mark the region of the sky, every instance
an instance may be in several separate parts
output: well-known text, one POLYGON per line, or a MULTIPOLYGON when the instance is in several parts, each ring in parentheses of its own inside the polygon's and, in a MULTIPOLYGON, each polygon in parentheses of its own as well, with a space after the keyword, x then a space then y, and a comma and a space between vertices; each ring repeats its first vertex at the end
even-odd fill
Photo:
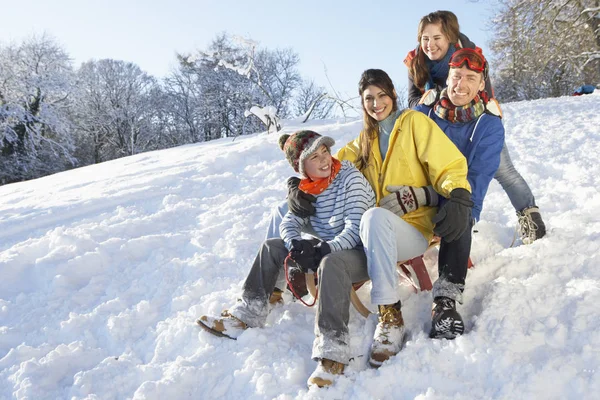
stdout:
POLYGON ((46 33, 57 39, 74 59, 76 66, 91 59, 109 58, 133 62, 152 75, 163 78, 175 65, 175 52, 190 53, 198 49, 205 50, 213 39, 222 32, 253 39, 261 46, 270 49, 291 48, 299 54, 301 62, 300 71, 305 78, 311 79, 331 91, 335 90, 344 98, 356 95, 359 77, 363 70, 370 68, 381 68, 388 72, 399 88, 407 85, 407 71, 402 62, 409 50, 415 47, 418 22, 422 16, 439 9, 448 9, 457 14, 463 32, 486 52, 490 33, 489 22, 495 1, 483 0, 463 0, 416 2, 387 1, 373 2, 307 0, 302 2, 274 0, 241 1, 141 0, 105 0, 101 1, 79 0, 32 0, 20 2, 1 0, 2 20, 0 27, 0 42, 20 41, 31 35, 46 33))
MULTIPOLYGON (((279 400, 304 399, 462 399, 515 399, 576 400, 597 398, 600 391, 600 267, 599 174, 595 173, 600 152, 600 93, 503 105, 508 146, 515 166, 531 186, 547 225, 548 235, 528 246, 514 240, 516 213, 497 181, 492 181, 474 237, 471 258, 476 266, 468 272, 463 304, 457 307, 465 320, 466 334, 453 341, 429 339, 431 292, 413 292, 408 284, 400 287, 408 339, 402 351, 376 370, 368 366, 367 355, 376 322, 373 314, 366 319, 352 309, 350 315, 350 345, 353 358, 342 377, 329 389, 307 389, 306 381, 317 364, 310 359, 315 311, 285 295, 285 303, 272 309, 264 328, 249 329, 235 341, 214 336, 196 326, 195 320, 203 314, 216 315, 234 303, 265 234, 271 210, 286 197, 286 179, 293 171, 277 145, 278 135, 261 132, 131 156, 30 181, 0 186, 0 399, 72 400, 175 399, 279 400)), ((335 138, 334 151, 358 135, 361 120, 310 121, 306 126, 286 119, 282 133, 292 133, 302 126, 335 138)), ((430 275, 435 280, 437 249, 424 256, 430 275)), ((373 312, 367 283, 357 293, 373 312)))

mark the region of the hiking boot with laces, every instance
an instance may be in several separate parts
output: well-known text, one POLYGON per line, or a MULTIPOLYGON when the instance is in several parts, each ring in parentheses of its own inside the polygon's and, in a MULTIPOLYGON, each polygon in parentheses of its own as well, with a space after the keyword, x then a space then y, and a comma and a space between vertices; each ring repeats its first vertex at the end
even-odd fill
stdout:
POLYGON ((372 367, 377 368, 384 362, 399 352, 402 347, 405 333, 405 329, 399 302, 393 305, 382 305, 378 306, 379 313, 377 326, 375 330, 370 356, 369 362, 372 367))
POLYGON ((235 340, 247 329, 247 325, 242 321, 230 314, 229 314, 228 310, 224 310, 221 314, 221 318, 217 317, 217 318, 209 316, 201 316, 196 322, 200 327, 212 334, 222 337, 226 337, 235 340))
POLYGON ((531 244, 536 240, 542 238, 546 233, 546 228, 539 211, 539 208, 534 206, 517 212, 519 229, 519 233, 524 244, 531 244))
POLYGON ((345 367, 345 365, 341 363, 332 360, 326 359, 321 359, 314 372, 312 373, 307 382, 309 387, 315 385, 319 387, 331 386, 337 377, 337 376, 342 375, 345 367))
POLYGON ((462 335, 464 331, 464 324, 461 316, 456 310, 456 305, 454 300, 446 297, 437 297, 434 301, 432 313, 432 326, 429 334, 430 338, 440 338, 453 339, 460 335, 462 335))
POLYGON ((280 305, 284 303, 283 297, 283 291, 277 288, 275 288, 269 299, 269 305, 272 306, 280 305))

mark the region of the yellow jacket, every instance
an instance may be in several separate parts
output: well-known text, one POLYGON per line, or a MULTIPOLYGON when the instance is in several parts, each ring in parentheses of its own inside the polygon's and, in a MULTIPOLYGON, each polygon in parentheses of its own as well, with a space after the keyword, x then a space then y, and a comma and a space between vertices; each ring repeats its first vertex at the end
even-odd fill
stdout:
MULTIPOLYGON (((361 170, 375 191, 378 205, 381 198, 389 194, 385 187, 389 185, 405 185, 419 187, 430 185, 442 196, 447 197, 454 188, 462 188, 471 191, 467 178, 467 160, 438 126, 424 114, 413 110, 405 110, 397 119, 391 134, 388 151, 384 162, 379 151, 379 140, 377 136, 372 144, 368 165, 361 170)), ((421 207, 411 213, 405 214, 402 218, 416 228, 430 241, 433 236, 433 224, 431 220, 438 209, 434 207, 421 207)), ((348 160, 356 164, 359 156, 360 136, 340 149, 336 156, 340 160, 348 160)))

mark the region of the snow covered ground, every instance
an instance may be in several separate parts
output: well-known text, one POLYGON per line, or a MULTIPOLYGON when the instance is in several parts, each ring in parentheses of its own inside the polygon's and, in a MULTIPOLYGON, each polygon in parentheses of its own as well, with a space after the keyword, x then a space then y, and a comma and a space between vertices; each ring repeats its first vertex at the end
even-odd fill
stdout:
MULTIPOLYGON (((271 208, 285 197, 285 179, 293 173, 277 144, 277 135, 262 133, 138 155, 0 188, 0 399, 331 399, 568 399, 597 398, 600 388, 600 178, 600 95, 592 95, 506 104, 504 108, 507 138, 513 161, 532 188, 549 229, 548 236, 530 246, 511 245, 517 217, 499 184, 492 182, 471 252, 476 267, 469 272, 464 304, 459 309, 466 321, 467 333, 454 341, 428 339, 431 293, 414 293, 406 285, 402 304, 410 339, 401 353, 377 370, 368 367, 366 354, 376 322, 351 311, 351 327, 353 359, 344 376, 331 389, 306 389, 306 380, 316 365, 310 358, 315 310, 289 300, 271 312, 266 329, 250 329, 236 341, 214 337, 199 329, 193 321, 202 314, 217 313, 233 303, 264 235, 271 208)), ((336 138, 337 148, 358 135, 361 121, 312 121, 306 127, 336 138)), ((435 254, 427 254, 428 267, 435 276, 435 254)), ((358 293, 369 306, 367 286, 358 293)), ((301 126, 288 123, 283 132, 292 132, 301 126)))

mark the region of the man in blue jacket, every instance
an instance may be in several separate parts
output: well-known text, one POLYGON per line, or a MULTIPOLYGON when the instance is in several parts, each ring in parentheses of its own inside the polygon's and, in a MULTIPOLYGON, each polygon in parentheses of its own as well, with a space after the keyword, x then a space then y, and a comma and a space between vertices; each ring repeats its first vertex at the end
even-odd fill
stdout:
MULTIPOLYGON (((500 110, 495 100, 489 100, 484 88, 487 75, 487 63, 480 49, 463 48, 455 52, 449 61, 450 69, 446 87, 439 94, 433 90, 425 93, 420 103, 415 109, 429 116, 446 134, 463 154, 468 161, 468 180, 471 186, 473 207, 472 214, 474 221, 479 220, 485 195, 500 163, 500 157, 504 142, 504 129, 500 116, 500 110)), ((456 310, 455 300, 462 304, 462 293, 465 285, 452 282, 463 281, 466 274, 471 244, 471 230, 457 239, 452 252, 444 251, 444 245, 440 250, 440 279, 435 282, 433 290, 434 300, 430 337, 451 339, 463 333, 464 326, 461 316, 456 310), (443 266, 451 257, 454 263, 464 264, 464 277, 443 276, 443 266)), ((429 189, 427 197, 420 195, 421 191, 404 186, 387 188, 391 191, 397 191, 385 197, 380 201, 380 206, 400 215, 411 211, 421 205, 436 205, 436 193, 429 189)), ((439 201, 442 203, 447 200, 439 195, 439 201)), ((437 223, 439 212, 432 222, 437 223)))
POLYGON ((505 131, 502 123, 500 110, 495 100, 489 98, 484 89, 487 76, 487 62, 479 49, 465 48, 457 51, 450 61, 450 70, 447 82, 448 86, 438 94, 433 91, 424 95, 421 102, 415 109, 429 116, 439 126, 466 157, 469 168, 468 179, 472 189, 472 199, 474 203, 472 214, 475 220, 479 219, 487 189, 499 166, 505 131))

